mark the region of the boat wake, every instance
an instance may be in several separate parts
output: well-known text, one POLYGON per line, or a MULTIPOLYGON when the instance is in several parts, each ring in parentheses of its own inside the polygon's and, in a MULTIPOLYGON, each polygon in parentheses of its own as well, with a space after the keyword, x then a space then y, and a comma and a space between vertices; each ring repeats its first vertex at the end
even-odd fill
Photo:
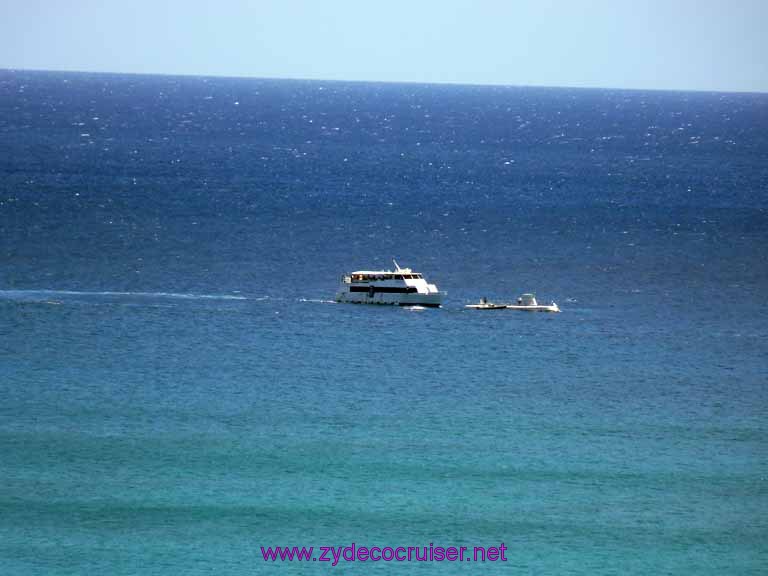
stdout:
POLYGON ((0 299, 22 301, 48 301, 53 299, 70 297, 79 298, 113 298, 117 297, 140 298, 146 298, 196 300, 250 300, 246 296, 231 294, 207 294, 163 292, 101 291, 86 291, 42 289, 38 290, 0 290, 0 299))
POLYGON ((323 304, 337 304, 334 300, 318 298, 306 298, 274 297, 267 295, 262 296, 234 294, 205 294, 197 293, 130 291, 101 291, 34 289, 21 289, 19 290, 0 290, 0 301, 8 301, 24 303, 45 303, 50 304, 77 303, 108 304, 123 303, 155 305, 162 304, 171 306, 173 301, 206 302, 230 302, 269 303, 276 304, 293 302, 323 304))

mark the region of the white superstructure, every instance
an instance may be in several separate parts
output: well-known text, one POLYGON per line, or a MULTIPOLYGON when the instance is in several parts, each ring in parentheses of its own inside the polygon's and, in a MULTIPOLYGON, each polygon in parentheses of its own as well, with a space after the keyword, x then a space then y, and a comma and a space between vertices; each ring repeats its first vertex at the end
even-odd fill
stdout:
POLYGON ((357 271, 346 274, 342 277, 340 288, 335 297, 336 302, 409 306, 440 307, 445 292, 440 292, 436 286, 427 282, 420 273, 415 272, 409 268, 402 268, 395 262, 395 270, 364 271, 357 271))

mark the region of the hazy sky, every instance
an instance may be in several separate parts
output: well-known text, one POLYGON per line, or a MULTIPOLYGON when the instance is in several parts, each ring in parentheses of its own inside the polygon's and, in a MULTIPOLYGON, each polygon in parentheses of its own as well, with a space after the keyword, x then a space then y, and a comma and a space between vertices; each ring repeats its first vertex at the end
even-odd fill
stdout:
POLYGON ((768 92, 768 0, 377 0, 203 0, 0 0, 0 68, 10 68, 329 79, 709 90, 768 92))

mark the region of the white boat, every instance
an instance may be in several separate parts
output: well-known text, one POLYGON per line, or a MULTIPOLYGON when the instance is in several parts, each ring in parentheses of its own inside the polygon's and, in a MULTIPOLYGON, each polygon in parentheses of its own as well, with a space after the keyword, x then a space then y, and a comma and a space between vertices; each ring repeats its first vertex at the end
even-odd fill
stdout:
POLYGON ((528 311, 539 312, 561 312, 558 306, 554 301, 550 304, 546 305, 539 304, 533 294, 522 294, 514 304, 505 304, 489 302, 486 298, 482 298, 478 304, 470 304, 465 306, 466 308, 480 310, 497 310, 504 309, 528 311))
POLYGON ((561 312, 558 306, 554 301, 547 305, 539 304, 533 294, 527 293, 521 295, 517 300, 515 304, 511 304, 507 305, 507 309, 540 312, 561 312))
POLYGON ((421 273, 415 272, 409 268, 401 268, 394 260, 395 270, 356 271, 344 275, 341 280, 340 288, 335 297, 335 302, 348 303, 410 306, 437 307, 441 305, 445 293, 439 291, 435 284, 431 284, 426 281, 421 273))

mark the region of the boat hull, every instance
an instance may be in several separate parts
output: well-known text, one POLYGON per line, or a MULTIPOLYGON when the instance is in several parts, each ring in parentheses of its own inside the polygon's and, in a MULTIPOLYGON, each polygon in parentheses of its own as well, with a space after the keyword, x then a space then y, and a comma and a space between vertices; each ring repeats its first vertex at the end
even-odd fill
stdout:
POLYGON ((516 305, 508 305, 507 309, 524 311, 535 312, 560 312, 559 307, 555 304, 551 305, 538 305, 534 306, 516 305))
POLYGON ((341 303, 365 304, 380 305, 407 306, 440 307, 443 299, 443 293, 439 292, 426 294, 418 293, 395 293, 375 292, 371 294, 370 292, 338 292, 335 297, 335 301, 341 303))
POLYGON ((485 304, 477 304, 465 305, 466 308, 478 310, 502 310, 506 309, 533 312, 549 312, 556 313, 561 311, 556 304, 546 305, 526 305, 504 304, 497 304, 487 303, 485 304))

